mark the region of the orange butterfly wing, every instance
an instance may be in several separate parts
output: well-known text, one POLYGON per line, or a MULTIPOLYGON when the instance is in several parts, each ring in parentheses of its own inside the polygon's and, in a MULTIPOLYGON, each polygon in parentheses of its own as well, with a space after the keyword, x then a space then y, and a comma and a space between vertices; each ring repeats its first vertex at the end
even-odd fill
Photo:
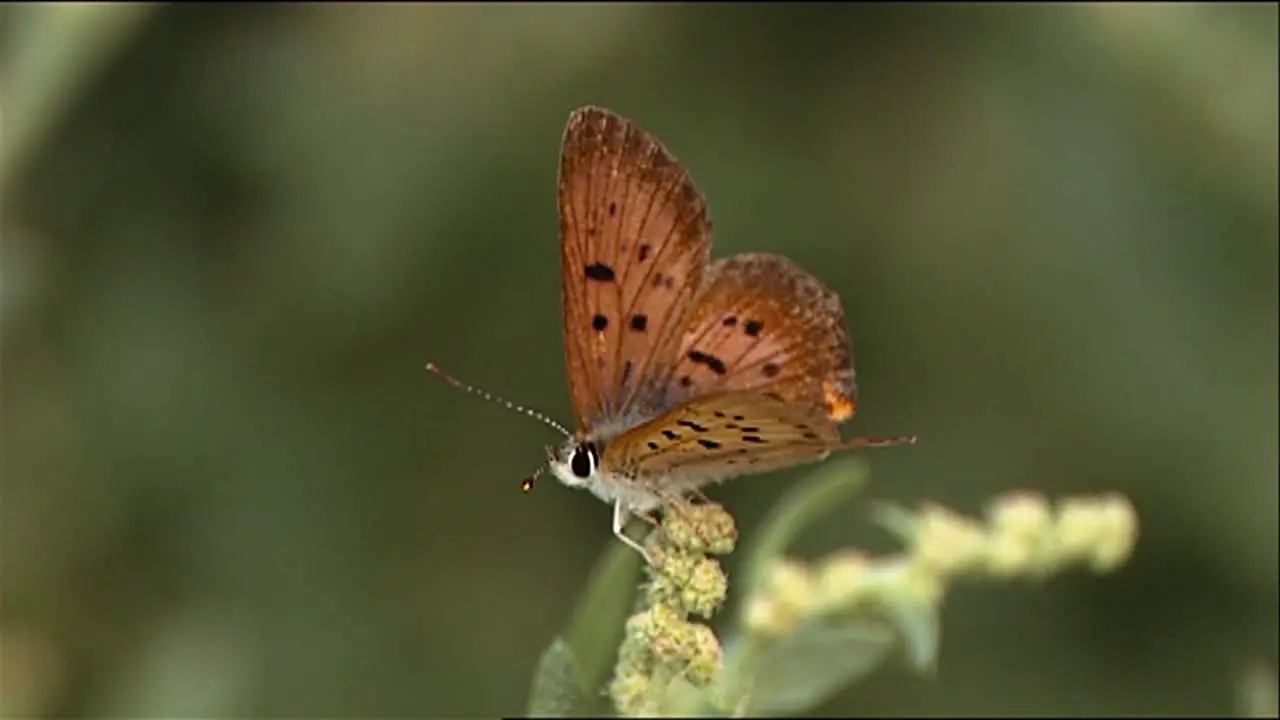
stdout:
POLYGON ((654 137, 610 111, 589 107, 573 112, 567 124, 561 149, 558 203, 560 219, 565 352, 571 400, 581 430, 590 431, 607 420, 622 424, 631 412, 654 414, 659 391, 653 380, 664 376, 675 359, 676 347, 709 263, 712 229, 704 200, 684 167, 654 137))
MULTIPOLYGON (((709 483, 741 475, 762 473, 820 459, 844 445, 836 424, 822 411, 793 405, 777 396, 747 391, 730 391, 701 396, 621 434, 605 447, 600 470, 620 477, 657 495, 678 496, 709 483)), ((861 441, 849 441, 849 447, 861 446, 861 441)))
POLYGON ((822 413, 833 422, 843 422, 854 415, 856 391, 851 349, 838 296, 805 270, 783 256, 748 252, 713 263, 682 337, 675 366, 669 372, 667 384, 675 403, 718 391, 745 390, 768 393, 793 406, 822 413))

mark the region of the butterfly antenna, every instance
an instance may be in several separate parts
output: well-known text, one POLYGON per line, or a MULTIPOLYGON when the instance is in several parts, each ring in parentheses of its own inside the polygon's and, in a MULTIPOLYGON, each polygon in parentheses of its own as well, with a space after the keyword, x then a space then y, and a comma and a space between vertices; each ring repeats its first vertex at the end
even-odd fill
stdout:
POLYGON ((526 493, 531 490, 535 481, 547 469, 547 465, 544 464, 528 477, 523 480, 521 484, 521 490, 526 493))
MULTIPOLYGON (((466 392, 480 397, 485 400, 505 407, 510 410, 521 413, 555 429, 568 438, 571 434, 565 427, 541 412, 512 402, 463 382, 445 372, 433 362, 427 362, 425 369, 439 376, 451 385, 466 392)), ((538 473, 524 481, 526 486, 530 486, 538 473)))

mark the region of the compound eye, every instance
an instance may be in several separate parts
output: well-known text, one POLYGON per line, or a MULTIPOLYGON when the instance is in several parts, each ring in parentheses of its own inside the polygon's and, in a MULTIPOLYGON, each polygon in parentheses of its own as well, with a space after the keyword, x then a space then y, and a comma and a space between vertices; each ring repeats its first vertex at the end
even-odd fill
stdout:
POLYGON ((598 455, 593 445, 586 443, 576 447, 570 460, 570 466, 573 473, 578 478, 587 479, 593 474, 598 464, 598 455))

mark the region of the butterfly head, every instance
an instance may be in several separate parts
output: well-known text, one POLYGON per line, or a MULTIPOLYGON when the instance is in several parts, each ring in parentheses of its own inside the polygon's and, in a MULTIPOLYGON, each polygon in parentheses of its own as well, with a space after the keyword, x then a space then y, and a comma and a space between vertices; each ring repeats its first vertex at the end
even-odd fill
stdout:
POLYGON ((599 442, 577 436, 571 436, 560 443, 547 448, 548 466, 552 474, 566 486, 578 488, 590 486, 598 479, 598 471, 600 466, 601 448, 599 442))
POLYGON ((635 512, 648 512, 661 505, 662 497, 629 474, 607 466, 605 462, 605 442, 597 437, 579 435, 567 438, 564 442, 547 448, 548 462, 546 466, 561 483, 569 487, 585 489, 602 501, 612 504, 618 503, 635 512))

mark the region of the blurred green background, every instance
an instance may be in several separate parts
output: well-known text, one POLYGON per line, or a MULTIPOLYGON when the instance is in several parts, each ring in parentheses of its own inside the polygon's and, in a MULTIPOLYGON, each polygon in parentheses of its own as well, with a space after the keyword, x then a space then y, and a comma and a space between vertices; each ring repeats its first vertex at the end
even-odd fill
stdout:
MULTIPOLYGON (((571 420, 562 367, 555 190, 558 144, 568 112, 585 103, 610 107, 654 133, 687 165, 708 198, 718 232, 716 252, 781 251, 817 273, 843 297, 859 373, 861 408, 848 433, 919 433, 918 447, 872 453, 871 498, 933 500, 973 513, 994 493, 1025 486, 1057 494, 1118 489, 1134 498, 1144 532, 1130 568, 1109 577, 1070 574, 1040 585, 961 587, 944 611, 944 647, 934 679, 889 666, 820 710, 824 713, 1229 713, 1242 671, 1277 658, 1277 305, 1277 16, 1276 5, 380 5, 9 5, 2 12, 2 244, 3 500, 0 504, 0 688, 6 713, 21 716, 488 716, 522 712, 535 658, 561 627, 610 531, 607 507, 549 481, 523 496, 517 485, 541 460, 549 429, 451 389, 421 369, 429 358, 480 386, 571 420)), ((800 543, 805 554, 851 544, 891 550, 861 501, 837 512, 800 543)), ((748 533, 801 468, 714 489, 748 533)))

